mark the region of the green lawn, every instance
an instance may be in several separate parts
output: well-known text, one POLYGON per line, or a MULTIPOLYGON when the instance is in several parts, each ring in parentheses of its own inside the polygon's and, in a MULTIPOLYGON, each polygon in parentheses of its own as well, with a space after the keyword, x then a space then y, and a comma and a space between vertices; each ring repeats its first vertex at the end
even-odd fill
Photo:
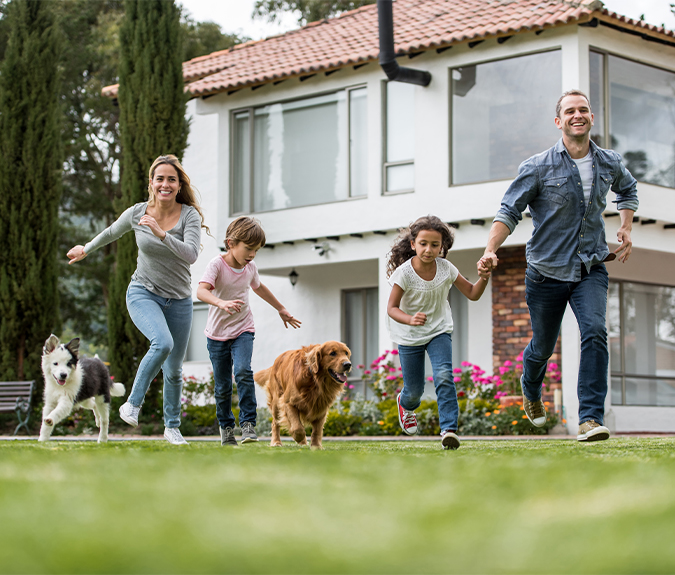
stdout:
POLYGON ((457 452, 443 452, 437 442, 325 442, 323 453, 288 445, 276 450, 263 443, 223 449, 218 443, 195 443, 181 449, 156 441, 96 443, 66 442, 0 441, 0 573, 640 573, 675 573, 675 438, 656 439, 618 439, 579 446, 576 441, 466 441, 457 452))

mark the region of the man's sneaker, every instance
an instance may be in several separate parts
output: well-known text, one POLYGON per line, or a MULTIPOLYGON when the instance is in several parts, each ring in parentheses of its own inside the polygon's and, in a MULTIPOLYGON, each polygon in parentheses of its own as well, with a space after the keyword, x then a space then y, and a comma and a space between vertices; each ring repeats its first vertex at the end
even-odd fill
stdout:
POLYGON ((410 411, 406 410, 401 406, 400 401, 401 394, 399 393, 397 397, 397 401, 399 421, 401 427, 404 432, 409 435, 413 435, 416 434, 418 429, 417 424, 416 416, 414 411, 410 411))
POLYGON ((531 401, 523 394, 523 407, 526 415, 532 424, 536 427, 542 427, 545 425, 547 416, 544 404, 541 398, 535 401, 531 401))
POLYGON ((238 445, 235 436, 234 432, 234 428, 230 427, 220 428, 221 441, 221 445, 229 445, 236 446, 238 445))
POLYGON ((442 438, 441 442, 444 449, 456 449, 460 447, 460 441, 458 437, 454 432, 450 431, 441 432, 442 438))
POLYGON ((601 425, 592 419, 583 423, 579 427, 578 435, 577 437, 578 441, 596 441, 607 440, 610 436, 610 432, 608 428, 601 425))
POLYGON ((179 429, 177 428, 165 428, 164 432, 164 436, 168 442, 174 445, 188 445, 188 443, 183 437, 179 429))
POLYGON ((258 438, 255 430, 255 426, 250 422, 244 422, 241 426, 241 432, 242 438, 241 440, 242 444, 253 442, 257 442, 258 438))
POLYGON ((121 419, 131 426, 136 427, 138 426, 138 416, 140 411, 140 407, 134 406, 128 402, 126 402, 120 407, 119 412, 121 419))

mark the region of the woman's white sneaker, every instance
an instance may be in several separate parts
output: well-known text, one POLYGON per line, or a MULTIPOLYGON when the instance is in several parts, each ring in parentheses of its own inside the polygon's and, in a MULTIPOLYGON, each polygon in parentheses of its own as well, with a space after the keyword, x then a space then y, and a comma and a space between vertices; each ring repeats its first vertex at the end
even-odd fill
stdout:
POLYGON ((164 436, 168 442, 174 445, 188 445, 188 443, 183 437, 179 429, 177 428, 165 428, 164 432, 164 436))
POLYGON ((134 406, 128 402, 126 402, 120 407, 119 412, 121 419, 131 426, 136 427, 138 426, 138 418, 140 410, 140 407, 134 406))

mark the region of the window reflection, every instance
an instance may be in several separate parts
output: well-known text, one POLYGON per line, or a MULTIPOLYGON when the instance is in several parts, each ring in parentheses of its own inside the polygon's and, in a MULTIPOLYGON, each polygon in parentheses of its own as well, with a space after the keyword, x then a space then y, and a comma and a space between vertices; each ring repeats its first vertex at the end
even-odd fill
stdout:
POLYGON ((554 145, 560 135, 554 123, 555 104, 562 90, 562 67, 560 50, 547 52, 459 68, 452 70, 452 182, 458 184, 500 179, 512 179, 517 173, 518 167, 525 159, 554 145))

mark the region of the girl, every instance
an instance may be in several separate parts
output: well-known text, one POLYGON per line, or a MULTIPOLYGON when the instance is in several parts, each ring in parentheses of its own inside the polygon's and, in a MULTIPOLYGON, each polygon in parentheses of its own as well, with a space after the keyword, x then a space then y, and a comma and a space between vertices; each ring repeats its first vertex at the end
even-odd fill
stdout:
POLYGON ((150 348, 140 363, 128 401, 120 407, 120 416, 128 425, 138 426, 138 416, 149 386, 161 368, 164 374, 164 437, 173 445, 187 444, 179 429, 180 422, 182 381, 182 364, 186 351, 192 323, 192 308, 190 265, 196 262, 200 247, 201 228, 208 230, 189 178, 177 158, 171 154, 156 158, 149 170, 148 201, 132 205, 109 227, 84 246, 75 246, 67 254, 71 264, 84 259, 89 253, 116 240, 126 233, 133 230, 138 248, 137 268, 132 276, 126 295, 127 309, 134 324, 150 341, 150 348))
POLYGON ((452 369, 452 341, 453 321, 448 299, 449 290, 454 283, 462 294, 473 301, 479 300, 486 287, 490 273, 482 272, 480 279, 474 284, 465 279, 451 263, 444 259, 453 243, 453 234, 450 228, 437 217, 429 215, 418 219, 407 229, 402 232, 390 252, 387 271, 392 289, 387 307, 389 329, 392 340, 397 343, 404 385, 397 398, 399 421, 404 432, 409 435, 417 433, 417 422, 414 410, 419 407, 424 389, 425 350, 430 358, 437 397, 442 441, 444 449, 457 449, 461 444, 456 434, 459 410, 452 369))
POLYGON ((253 318, 249 303, 249 288, 278 311, 280 317, 286 327, 300 328, 301 322, 292 316, 260 280, 254 259, 259 249, 265 245, 265 235, 259 221, 252 217, 242 216, 233 221, 227 228, 225 244, 227 248, 225 255, 218 255, 209 263, 199 283, 197 298, 210 305, 205 333, 215 382, 216 412, 220 428, 221 444, 236 446, 237 442, 234 434, 235 420, 232 410, 233 371, 239 397, 239 422, 242 434, 242 443, 257 442, 258 438, 255 431, 257 406, 251 361, 255 330, 253 318))

